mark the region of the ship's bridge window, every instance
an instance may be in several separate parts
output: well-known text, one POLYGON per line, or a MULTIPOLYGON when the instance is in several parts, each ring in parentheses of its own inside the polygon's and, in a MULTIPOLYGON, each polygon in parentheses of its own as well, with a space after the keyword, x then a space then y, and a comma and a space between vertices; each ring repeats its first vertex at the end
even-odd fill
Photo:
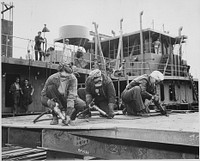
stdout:
POLYGON ((172 82, 169 86, 169 97, 170 101, 176 101, 176 95, 175 88, 175 84, 172 82))
POLYGON ((160 93, 161 99, 160 97, 161 101, 163 101, 165 100, 164 89, 164 84, 162 82, 160 85, 160 93))

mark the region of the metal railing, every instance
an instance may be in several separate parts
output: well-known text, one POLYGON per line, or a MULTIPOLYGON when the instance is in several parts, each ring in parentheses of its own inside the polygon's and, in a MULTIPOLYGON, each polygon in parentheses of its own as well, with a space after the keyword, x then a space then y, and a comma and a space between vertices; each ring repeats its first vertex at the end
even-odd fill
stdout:
MULTIPOLYGON (((141 75, 143 69, 143 73, 147 73, 147 74, 154 70, 159 70, 158 67, 160 67, 160 71, 163 72, 165 71, 165 75, 176 76, 182 76, 184 77, 188 75, 188 67, 185 65, 176 65, 163 63, 163 64, 159 63, 145 62, 131 60, 129 61, 120 63, 121 69, 122 74, 123 72, 123 76, 134 76, 141 75)), ((22 38, 16 36, 6 35, 2 34, 2 51, 1 55, 3 55, 7 57, 12 57, 16 58, 29 59, 34 60, 35 55, 34 44, 34 40, 22 38)), ((86 52, 84 51, 82 56, 77 56, 77 52, 78 47, 75 48, 71 46, 70 50, 71 54, 70 58, 66 56, 76 67, 91 70, 97 68, 102 69, 106 69, 106 72, 111 75, 115 70, 115 67, 116 59, 112 59, 110 58, 104 57, 106 64, 102 63, 103 58, 99 55, 96 57, 94 53, 88 51, 86 52)), ((48 62, 51 63, 59 63, 63 58, 63 45, 47 44, 47 49, 42 48, 43 57, 42 61, 48 62), (50 48, 52 49, 53 48, 55 50, 50 50, 50 48)), ((139 48, 138 50, 132 50, 132 52, 136 51, 139 52, 139 48)), ((138 45, 139 46, 134 46, 133 48, 140 46, 138 45)), ((150 44, 146 44, 144 45, 148 45, 150 44)))

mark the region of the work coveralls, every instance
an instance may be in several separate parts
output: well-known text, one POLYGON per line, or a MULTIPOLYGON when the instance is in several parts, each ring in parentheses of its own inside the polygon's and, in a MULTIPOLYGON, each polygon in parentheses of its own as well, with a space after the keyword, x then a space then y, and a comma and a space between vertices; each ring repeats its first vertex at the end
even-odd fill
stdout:
POLYGON ((95 91, 95 84, 92 77, 88 77, 86 81, 86 102, 87 104, 91 103, 93 99, 95 99, 95 103, 97 106, 108 114, 108 116, 110 115, 114 115, 114 107, 117 105, 115 104, 116 94, 115 89, 112 81, 109 77, 102 74, 102 85, 100 89, 99 87, 99 91, 98 95, 95 91))
POLYGON ((146 108, 144 104, 145 99, 149 99, 149 101, 156 92, 156 86, 150 82, 150 79, 148 75, 146 74, 143 75, 138 77, 134 79, 130 82, 122 93, 122 100, 125 105, 127 109, 127 114, 130 115, 134 115, 143 110, 146 108))
MULTIPOLYGON (((69 74, 67 78, 66 77, 66 82, 65 93, 63 94, 60 93, 58 89, 60 86, 60 73, 58 72, 49 77, 47 80, 41 93, 41 101, 44 106, 48 106, 47 103, 48 99, 52 99, 55 98, 55 101, 58 102, 59 106, 59 108, 67 110, 67 115, 72 116, 72 113, 77 113, 81 111, 85 108, 86 105, 84 101, 77 97, 77 80, 74 74, 69 74)), ((53 117, 55 114, 56 113, 53 113, 53 117)), ((72 120, 76 118, 71 118, 72 120)))

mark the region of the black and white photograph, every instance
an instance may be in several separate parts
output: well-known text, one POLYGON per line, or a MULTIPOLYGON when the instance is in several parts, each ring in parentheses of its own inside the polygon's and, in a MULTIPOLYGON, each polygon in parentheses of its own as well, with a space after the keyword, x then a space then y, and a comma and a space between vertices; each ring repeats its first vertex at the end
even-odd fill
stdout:
POLYGON ((161 160, 183 160, 187 159, 199 160, 199 90, 200 68, 200 0, 39 0, 1 0, 1 7, 1 87, 1 161, 32 160, 161 160))

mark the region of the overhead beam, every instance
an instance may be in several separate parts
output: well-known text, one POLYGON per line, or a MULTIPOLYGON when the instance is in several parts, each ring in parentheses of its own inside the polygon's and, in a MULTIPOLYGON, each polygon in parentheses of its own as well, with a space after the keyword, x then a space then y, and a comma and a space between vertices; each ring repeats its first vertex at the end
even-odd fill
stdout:
POLYGON ((2 5, 3 5, 7 8, 5 10, 1 11, 1 15, 2 14, 7 11, 15 7, 13 5, 9 5, 9 6, 8 8, 8 4, 2 3, 2 5))

